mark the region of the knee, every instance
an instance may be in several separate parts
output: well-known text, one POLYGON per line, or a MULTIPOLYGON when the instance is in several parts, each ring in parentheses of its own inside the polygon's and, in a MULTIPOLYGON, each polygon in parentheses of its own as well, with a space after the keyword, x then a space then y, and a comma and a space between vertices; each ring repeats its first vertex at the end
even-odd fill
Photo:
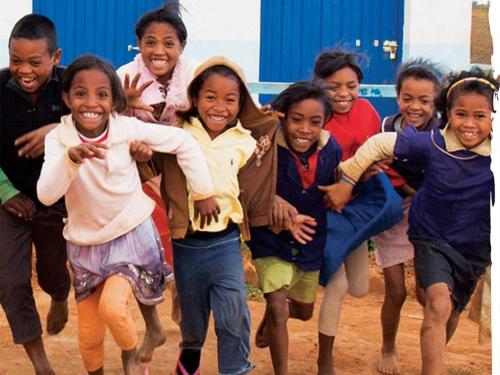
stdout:
POLYGON ((385 289, 385 298, 383 302, 388 301, 392 304, 397 306, 400 307, 402 306, 406 298, 407 294, 406 288, 403 286, 396 286, 398 287, 393 287, 385 289))
POLYGON ((341 298, 347 293, 348 289, 348 282, 345 276, 343 277, 336 277, 330 280, 326 288, 326 289, 330 295, 331 292, 332 295, 339 296, 339 298, 341 298))
POLYGON ((268 302, 267 309, 267 317, 269 324, 276 326, 282 326, 286 325, 289 315, 289 311, 288 304, 287 300, 280 300, 278 301, 272 301, 268 302))
POLYGON ((109 326, 111 325, 116 326, 127 326, 128 316, 126 306, 115 301, 102 299, 100 300, 98 310, 99 314, 105 323, 109 326))
POLYGON ((349 286, 349 290, 348 288, 349 293, 352 297, 359 298, 361 298, 367 295, 369 291, 369 286, 367 281, 366 286, 365 284, 356 286, 349 286))
POLYGON ((294 309, 294 315, 293 317, 302 321, 305 321, 310 320, 313 314, 313 304, 309 304, 305 305, 300 305, 299 307, 295 308, 294 309))
POLYGON ((452 305, 450 296, 445 294, 426 296, 425 306, 424 313, 428 319, 435 323, 445 325, 449 319, 452 312, 452 305))

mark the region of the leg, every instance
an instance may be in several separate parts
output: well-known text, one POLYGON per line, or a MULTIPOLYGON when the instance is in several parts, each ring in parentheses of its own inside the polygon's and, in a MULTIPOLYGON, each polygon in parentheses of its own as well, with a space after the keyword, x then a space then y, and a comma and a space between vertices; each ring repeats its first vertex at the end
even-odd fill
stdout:
POLYGON ((460 316, 460 313, 453 311, 451 314, 446 326, 446 344, 448 344, 455 332, 458 325, 459 320, 460 316))
POLYGON ((55 375, 55 373, 52 369, 48 361, 44 347, 42 337, 40 336, 29 342, 23 344, 24 347, 27 354, 35 368, 35 374, 40 375, 55 375))
POLYGON ((178 374, 183 375, 181 368, 192 375, 199 367, 201 352, 206 336, 208 328, 210 311, 209 288, 209 277, 205 260, 206 253, 204 250, 182 245, 187 241, 173 241, 174 270, 181 314, 181 318, 180 325, 182 338, 181 347, 181 353, 178 360, 177 369, 178 374))
POLYGON ((452 312, 452 303, 449 290, 448 285, 444 283, 439 283, 429 286, 425 291, 426 300, 424 310, 424 318, 422 323, 420 337, 421 335, 422 367, 422 374, 427 375, 436 375, 441 374, 443 354, 446 343, 446 326, 452 312))
POLYGON ((335 374, 333 354, 333 347, 339 324, 342 301, 348 288, 347 280, 344 266, 342 266, 330 278, 327 285, 324 290, 323 299, 321 303, 319 317, 319 350, 317 362, 318 368, 318 375, 330 375, 335 374))
POLYGON ((382 334, 383 334, 382 355, 377 367, 380 372, 387 374, 399 374, 399 369, 396 351, 396 337, 399 325, 401 308, 405 300, 406 296, 404 269, 404 264, 398 264, 384 269, 385 294, 381 312, 382 334))
POLYGON ((79 348, 83 363, 86 370, 89 374, 99 374, 103 373, 104 357, 104 348, 105 326, 104 322, 99 314, 99 303, 102 291, 102 285, 95 292, 83 300, 77 303, 78 319, 78 336, 79 348))
POLYGON ((425 305, 425 293, 419 282, 418 275, 415 268, 415 290, 418 302, 420 303, 423 308, 425 305))
POLYGON ((251 324, 250 314, 246 299, 247 287, 244 281, 244 277, 239 238, 239 233, 235 231, 234 241, 228 243, 222 238, 218 240, 217 250, 212 251, 210 262, 210 305, 214 315, 215 331, 217 338, 218 369, 220 374, 245 374, 254 367, 249 361, 251 324))
POLYGON ((288 374, 288 339, 287 322, 289 315, 289 308, 287 300, 287 292, 284 288, 275 292, 266 295, 266 299, 267 303, 266 308, 266 323, 267 337, 269 341, 269 347, 275 374, 283 375, 288 374))
POLYGON ((132 289, 127 279, 118 275, 113 275, 107 279, 104 283, 99 305, 99 314, 112 334, 116 343, 122 351, 122 361, 125 374, 128 375, 143 374, 144 368, 141 364, 138 356, 136 347, 137 343, 137 334, 135 325, 128 309, 128 302, 132 289))
POLYGON ((168 285, 168 289, 170 290, 171 296, 171 319, 178 325, 180 324, 181 316, 179 303, 179 299, 177 291, 175 280, 168 285))
POLYGON ((16 344, 23 344, 25 350, 33 365, 36 374, 49 374, 53 373, 44 349, 42 338, 42 331, 38 313, 36 308, 31 285, 32 230, 31 224, 25 222, 7 213, 4 209, 0 207, 0 226, 1 230, 0 243, 0 288, 0 303, 4 310, 16 344))
POLYGON ((47 332, 50 334, 57 334, 64 328, 68 318, 68 311, 67 300, 70 288, 70 278, 68 270, 66 266, 67 257, 66 252, 66 242, 62 234, 64 225, 63 220, 65 213, 64 209, 57 205, 39 210, 37 218, 33 221, 33 240, 37 256, 36 259, 36 266, 39 284, 44 291, 51 296, 52 299, 49 312, 47 316, 47 332))
POLYGON ((345 266, 345 270, 348 286, 348 293, 352 296, 358 298, 362 297, 368 294, 369 290, 369 267, 368 246, 367 242, 364 242, 356 249, 349 254, 346 259, 344 264, 345 266))
POLYGON ((165 343, 166 339, 166 335, 160 321, 156 307, 156 305, 151 306, 145 305, 138 301, 138 304, 146 325, 146 331, 144 339, 138 351, 138 355, 141 362, 150 362, 152 358, 154 349, 159 346, 165 343))
POLYGON ((298 319, 304 321, 310 320, 313 314, 314 307, 314 303, 303 303, 288 299, 289 314, 289 318, 298 319))

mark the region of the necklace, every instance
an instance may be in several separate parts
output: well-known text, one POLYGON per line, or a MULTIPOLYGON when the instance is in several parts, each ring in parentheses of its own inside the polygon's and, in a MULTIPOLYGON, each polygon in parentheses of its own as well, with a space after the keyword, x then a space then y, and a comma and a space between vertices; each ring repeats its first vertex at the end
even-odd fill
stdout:
POLYGON ((451 157, 458 160, 470 160, 475 158, 479 155, 475 153, 474 155, 466 157, 462 157, 460 156, 454 155, 446 150, 442 148, 435 142, 434 137, 434 130, 432 130, 431 133, 431 139, 433 144, 438 150, 451 157))

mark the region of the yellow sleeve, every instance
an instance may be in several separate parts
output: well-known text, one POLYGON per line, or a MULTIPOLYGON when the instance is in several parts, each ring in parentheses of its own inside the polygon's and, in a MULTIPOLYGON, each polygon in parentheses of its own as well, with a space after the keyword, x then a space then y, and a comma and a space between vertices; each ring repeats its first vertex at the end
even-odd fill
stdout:
POLYGON ((394 154, 394 149, 398 133, 394 132, 388 132, 386 133, 380 133, 373 136, 364 143, 351 158, 341 163, 340 167, 345 175, 346 175, 351 179, 357 182, 361 176, 372 163, 392 157, 394 154))

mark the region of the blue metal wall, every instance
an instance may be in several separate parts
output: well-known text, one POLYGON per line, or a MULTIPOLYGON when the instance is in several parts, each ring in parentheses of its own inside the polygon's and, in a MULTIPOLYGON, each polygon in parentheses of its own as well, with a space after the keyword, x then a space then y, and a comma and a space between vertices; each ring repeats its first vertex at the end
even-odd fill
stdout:
POLYGON ((57 29, 59 44, 63 51, 62 64, 67 65, 80 55, 87 53, 96 54, 109 60, 117 67, 131 61, 137 52, 128 50, 128 45, 137 45, 134 31, 137 20, 146 12, 163 4, 165 0, 33 0, 33 12, 46 15, 53 20, 57 29))
MULTIPOLYGON (((368 59, 362 66, 365 77, 363 83, 386 84, 394 83, 397 67, 401 60, 401 47, 397 50, 396 59, 391 60, 382 48, 384 40, 394 40, 402 47, 404 0, 261 0, 261 38, 260 61, 260 81, 289 82, 311 78, 314 59, 321 50, 328 47, 339 46, 365 55, 368 59), (374 44, 378 40, 378 47, 374 44)), ((396 110, 394 99, 375 99, 371 100, 383 115, 396 110)))

